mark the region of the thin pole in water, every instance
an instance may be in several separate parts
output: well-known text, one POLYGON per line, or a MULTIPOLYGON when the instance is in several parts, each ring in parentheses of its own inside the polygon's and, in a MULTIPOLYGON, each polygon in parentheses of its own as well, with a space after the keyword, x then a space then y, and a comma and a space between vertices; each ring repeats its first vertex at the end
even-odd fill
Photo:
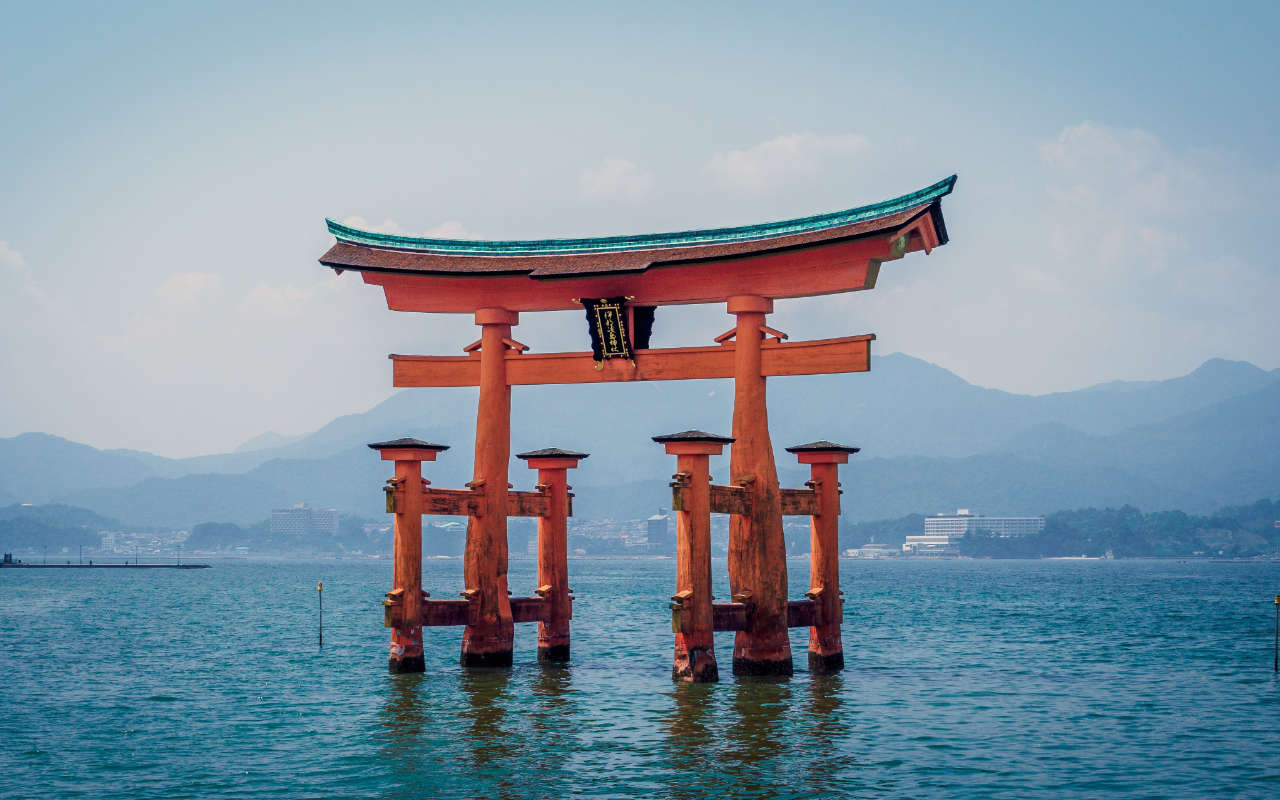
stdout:
POLYGON ((1275 609, 1275 638, 1273 668, 1273 672, 1280 672, 1280 595, 1276 595, 1273 602, 1275 609))
POLYGON ((319 648, 323 648, 323 601, 322 596, 323 584, 320 582, 317 583, 317 592, 319 608, 319 637, 318 644, 319 648))

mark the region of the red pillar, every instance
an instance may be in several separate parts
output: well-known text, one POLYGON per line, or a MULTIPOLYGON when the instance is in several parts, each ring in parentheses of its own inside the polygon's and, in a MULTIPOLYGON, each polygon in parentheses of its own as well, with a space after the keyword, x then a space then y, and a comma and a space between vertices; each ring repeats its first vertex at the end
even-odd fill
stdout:
POLYGON ((371 443, 369 447, 379 451, 383 460, 394 461, 395 477, 388 482, 388 510, 393 512, 393 590, 387 594, 388 619, 393 621, 389 657, 389 670, 394 673, 423 672, 425 667, 422 642, 421 623, 424 597, 421 587, 421 535, 424 483, 421 471, 421 461, 436 461, 437 454, 448 447, 414 439, 405 438, 386 442, 371 443))
POLYGON ((676 543, 677 590, 672 604, 675 639, 673 679, 691 682, 712 682, 718 680, 718 668, 714 653, 714 630, 710 543, 710 489, 709 456, 721 454, 724 445, 735 440, 699 431, 688 431, 676 434, 654 437, 654 441, 665 445, 667 453, 677 456, 677 472, 673 486, 679 489, 679 502, 672 501, 677 518, 676 543))
POLYGON ((732 434, 735 441, 731 450, 731 483, 746 485, 751 497, 751 513, 730 517, 729 572, 733 597, 746 595, 752 607, 753 629, 736 633, 733 662, 734 674, 789 675, 793 669, 787 625, 787 570, 779 486, 767 419, 766 382, 761 365, 762 326, 773 305, 770 299, 749 295, 729 297, 727 309, 737 317, 735 344, 735 396, 732 434))
POLYGON ((473 606, 462 640, 461 661, 464 666, 511 666, 514 628, 508 592, 507 494, 510 451, 510 389, 506 376, 506 354, 512 326, 518 322, 518 314, 498 307, 476 310, 475 322, 481 326, 480 377, 473 486, 481 496, 478 511, 469 518, 464 553, 464 579, 467 596, 473 606))
POLYGON ((538 470, 538 489, 547 494, 549 503, 548 515, 538 519, 537 544, 538 574, 538 593, 546 603, 547 617, 538 624, 538 661, 543 662, 568 662, 570 658, 570 621, 572 614, 572 603, 567 575, 567 520, 569 513, 569 486, 567 482, 567 470, 577 467, 579 461, 589 456, 585 453, 550 448, 517 454, 518 458, 526 460, 529 468, 538 470))
POLYGON ((838 481, 838 465, 848 463, 849 456, 860 449, 825 441, 786 448, 796 455, 801 464, 810 464, 811 470, 810 485, 818 497, 817 513, 811 516, 810 571, 810 590, 806 593, 819 607, 819 624, 811 626, 808 658, 810 673, 831 674, 843 670, 844 658, 841 637, 842 609, 839 580, 838 523, 840 512, 840 485, 838 481))

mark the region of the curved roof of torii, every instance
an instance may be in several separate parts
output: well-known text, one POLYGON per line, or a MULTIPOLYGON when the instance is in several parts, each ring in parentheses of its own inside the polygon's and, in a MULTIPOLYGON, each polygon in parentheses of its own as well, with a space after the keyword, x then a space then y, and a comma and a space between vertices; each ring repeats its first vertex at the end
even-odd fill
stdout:
POLYGON ((905 229, 926 213, 936 239, 929 247, 948 242, 939 201, 953 190, 955 175, 923 189, 894 199, 852 209, 772 223, 681 232, 588 238, 492 241, 412 237, 363 231, 327 219, 328 229, 338 240, 319 261, 336 270, 431 275, 524 275, 535 280, 639 273, 654 265, 720 260, 886 234, 905 229))

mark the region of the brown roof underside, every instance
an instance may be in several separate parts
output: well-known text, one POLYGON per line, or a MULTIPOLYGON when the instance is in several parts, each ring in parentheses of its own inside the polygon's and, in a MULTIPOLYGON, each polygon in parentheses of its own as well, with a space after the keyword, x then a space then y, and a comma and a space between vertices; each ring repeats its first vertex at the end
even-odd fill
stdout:
POLYGON ((920 206, 883 217, 820 231, 737 243, 601 253, 557 255, 482 256, 428 253, 371 247, 338 241, 320 259, 321 264, 334 268, 383 272, 415 272, 437 274, 527 274, 534 278, 551 278, 614 273, 641 272, 654 264, 728 258, 839 240, 864 237, 895 230, 909 223, 930 207, 930 202, 920 206))

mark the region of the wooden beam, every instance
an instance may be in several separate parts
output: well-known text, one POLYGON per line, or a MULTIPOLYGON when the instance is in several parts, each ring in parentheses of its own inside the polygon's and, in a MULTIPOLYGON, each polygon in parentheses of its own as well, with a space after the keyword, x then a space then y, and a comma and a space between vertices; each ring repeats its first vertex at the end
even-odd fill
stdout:
POLYGON ((479 496, 474 490, 434 489, 426 487, 423 491, 423 514, 454 516, 468 516, 477 513, 479 501, 479 496))
POLYGON ((813 600, 808 599, 804 600, 795 600, 787 602, 787 624, 788 628, 801 627, 809 627, 821 624, 821 607, 813 600))
POLYGON ((741 515, 748 514, 750 510, 750 496, 746 488, 742 486, 711 485, 710 490, 711 513, 736 514, 741 515))
MULTIPOLYGON (((535 385, 722 378, 733 377, 735 345, 728 343, 716 346, 636 350, 635 366, 621 358, 601 362, 599 370, 590 352, 507 354, 505 358, 508 385, 535 385)), ((820 340, 793 342, 768 341, 761 345, 761 371, 764 376, 825 374, 868 371, 870 346, 874 334, 820 340)), ((392 354, 394 386, 401 387, 475 386, 479 384, 480 360, 479 356, 420 356, 392 354)))
POLYGON ((441 626, 462 626, 468 624, 471 602, 462 598, 462 600, 427 600, 423 602, 422 615, 422 625, 434 627, 441 626))
MULTIPOLYGON (((465 599, 456 600, 423 600, 422 625, 431 627, 462 626, 469 624, 470 611, 473 604, 471 600, 465 599)), ((512 597, 510 601, 514 623, 543 621, 546 617, 547 607, 546 601, 539 597, 512 597)))
POLYGON ((540 597, 512 597, 510 601, 514 623, 541 622, 547 620, 548 606, 547 601, 540 597))
POLYGON ((507 492, 507 516, 512 517, 544 517, 550 514, 550 501, 546 494, 540 492, 512 491, 507 492))
POLYGON ((733 602, 735 603, 716 603, 712 605, 713 617, 713 630, 718 631, 733 631, 748 630, 750 626, 750 609, 747 603, 733 602))
POLYGON ((790 489, 782 488, 780 493, 783 516, 811 516, 819 513, 818 495, 811 489, 790 489))

